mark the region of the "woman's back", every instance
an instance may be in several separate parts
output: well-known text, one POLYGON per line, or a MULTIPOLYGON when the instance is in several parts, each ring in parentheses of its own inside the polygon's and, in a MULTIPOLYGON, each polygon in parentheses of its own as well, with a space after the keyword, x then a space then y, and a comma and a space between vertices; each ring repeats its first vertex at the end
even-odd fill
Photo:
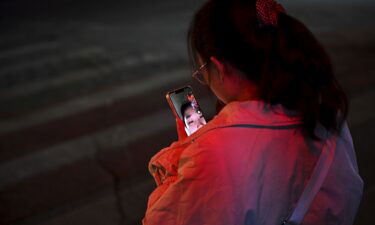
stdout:
MULTIPOLYGON (((186 141, 193 143, 186 145, 182 144, 182 152, 179 159, 177 181, 171 184, 166 184, 171 192, 167 191, 157 198, 157 203, 151 208, 153 216, 162 216, 159 218, 179 218, 168 224, 280 224, 294 206, 308 181, 320 153, 323 143, 305 137, 300 130, 298 118, 289 116, 271 111, 264 111, 263 103, 255 101, 229 103, 206 127, 204 127, 186 141), (177 214, 165 214, 165 209, 179 208, 177 214), (237 124, 249 126, 238 128, 237 124)), ((362 193, 362 181, 357 173, 354 153, 349 140, 344 136, 337 138, 337 146, 335 160, 324 184, 305 219, 304 224, 352 224, 362 193)), ((172 169, 174 166, 165 166, 172 169)))

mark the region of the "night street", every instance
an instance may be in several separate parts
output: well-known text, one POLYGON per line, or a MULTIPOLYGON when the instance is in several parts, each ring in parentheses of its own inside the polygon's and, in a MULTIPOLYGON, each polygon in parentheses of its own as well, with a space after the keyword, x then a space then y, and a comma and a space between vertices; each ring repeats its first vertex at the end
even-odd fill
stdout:
MULTIPOLYGON (((165 99, 165 92, 188 84, 192 86, 204 112, 213 118, 215 98, 208 90, 192 79, 187 55, 186 38, 188 26, 194 13, 204 1, 200 0, 178 1, 169 0, 149 1, 144 0, 130 1, 109 0, 105 1, 41 0, 28 1, 20 0, 2 0, 0 6, 0 224, 5 225, 104 225, 127 225, 140 224, 145 212, 148 196, 156 185, 148 170, 148 162, 155 153, 177 139, 174 117, 165 99)), ((368 0, 310 0, 288 1, 280 1, 289 13, 304 22, 324 45, 332 59, 337 78, 349 96, 350 108, 348 121, 356 150, 360 173, 365 183, 365 192, 355 225, 375 224, 372 214, 375 209, 375 151, 372 147, 375 133, 375 2, 368 0)))

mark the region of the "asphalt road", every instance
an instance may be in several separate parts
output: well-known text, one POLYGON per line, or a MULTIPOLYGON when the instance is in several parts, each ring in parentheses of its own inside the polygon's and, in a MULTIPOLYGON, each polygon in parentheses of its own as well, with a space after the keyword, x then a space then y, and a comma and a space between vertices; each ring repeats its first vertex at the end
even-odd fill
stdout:
MULTIPOLYGON (((136 224, 143 217, 148 195, 155 186, 147 170, 147 163, 151 156, 176 138, 172 115, 164 98, 165 92, 188 83, 192 85, 203 108, 209 115, 213 115, 213 99, 209 92, 190 79, 190 72, 186 49, 186 31, 193 13, 203 1, 194 0, 184 1, 161 0, 154 2, 144 0, 132 1, 108 0, 104 2, 95 0, 90 2, 67 0, 49 1, 2 0, 0 4, 0 199, 0 224, 78 224, 136 224)), ((375 224, 371 213, 375 207, 375 154, 372 147, 375 121, 375 3, 369 0, 343 1, 301 0, 297 1, 281 1, 289 13, 303 21, 324 45, 332 58, 338 80, 347 92, 351 102, 350 114, 348 119, 356 148, 360 172, 365 182, 365 193, 356 224, 375 224)))

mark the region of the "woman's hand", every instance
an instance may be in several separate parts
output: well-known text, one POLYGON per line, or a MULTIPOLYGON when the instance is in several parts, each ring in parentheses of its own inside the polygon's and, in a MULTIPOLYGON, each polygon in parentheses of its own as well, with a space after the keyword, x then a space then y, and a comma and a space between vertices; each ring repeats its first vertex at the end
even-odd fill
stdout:
POLYGON ((180 118, 176 118, 176 124, 178 136, 178 141, 183 141, 187 136, 185 129, 184 123, 180 118))

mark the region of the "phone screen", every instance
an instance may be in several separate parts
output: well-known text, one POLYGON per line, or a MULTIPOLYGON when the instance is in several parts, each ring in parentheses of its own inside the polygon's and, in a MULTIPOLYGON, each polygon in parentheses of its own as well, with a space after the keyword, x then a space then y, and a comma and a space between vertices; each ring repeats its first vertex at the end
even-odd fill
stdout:
POLYGON ((181 88, 167 93, 167 99, 175 115, 181 119, 184 123, 187 135, 191 135, 207 123, 205 119, 202 111, 196 99, 190 86, 185 87, 181 88))

